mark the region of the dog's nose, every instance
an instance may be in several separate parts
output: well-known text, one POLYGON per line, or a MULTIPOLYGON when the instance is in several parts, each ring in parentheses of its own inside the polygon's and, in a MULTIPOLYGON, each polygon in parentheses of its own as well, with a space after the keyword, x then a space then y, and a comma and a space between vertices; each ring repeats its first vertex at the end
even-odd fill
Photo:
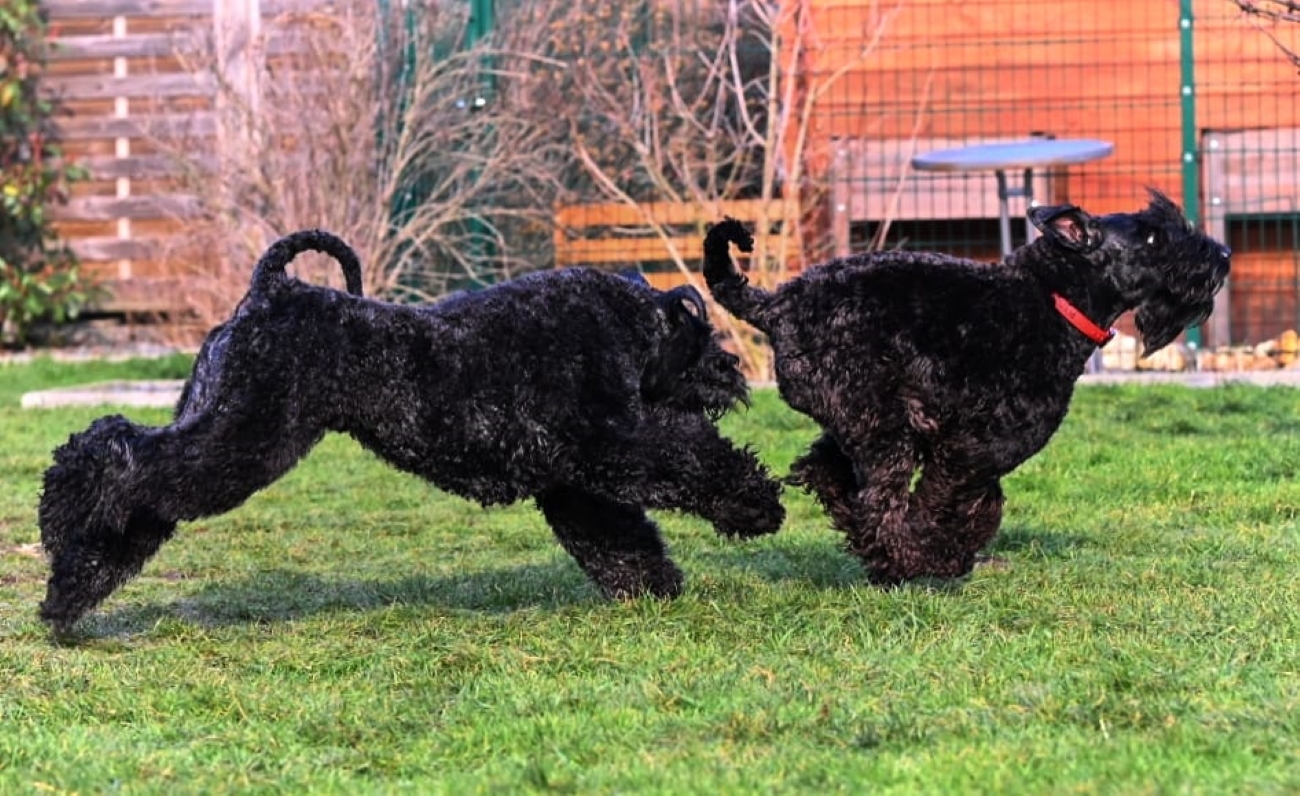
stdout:
POLYGON ((1223 258, 1227 259, 1231 258, 1232 250, 1228 245, 1222 245, 1220 254, 1223 258))

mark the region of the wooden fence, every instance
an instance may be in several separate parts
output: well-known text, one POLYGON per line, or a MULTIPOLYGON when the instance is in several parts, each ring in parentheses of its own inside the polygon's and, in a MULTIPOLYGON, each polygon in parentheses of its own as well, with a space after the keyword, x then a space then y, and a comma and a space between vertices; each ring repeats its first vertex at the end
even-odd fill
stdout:
MULTIPOLYGON (((86 272, 109 290, 99 309, 126 313, 165 311, 180 307, 190 274, 177 265, 175 253, 183 248, 185 223, 198 209, 198 197, 179 191, 177 141, 187 144, 182 161, 192 168, 216 157, 220 144, 214 73, 194 68, 193 59, 217 52, 226 79, 239 82, 247 45, 258 35, 262 18, 317 6, 316 0, 42 0, 52 35, 50 62, 42 81, 45 92, 60 105, 55 128, 66 158, 86 169, 90 179, 75 184, 70 203, 53 209, 56 230, 78 255, 86 272)), ((264 45, 273 51, 288 45, 273 39, 264 45)))
POLYGON ((700 206, 690 203, 650 203, 634 206, 619 203, 571 205, 558 207, 555 218, 554 246, 556 267, 584 265, 620 268, 640 268, 651 283, 663 290, 690 280, 678 265, 678 261, 697 273, 703 254, 703 234, 707 224, 729 216, 747 224, 755 233, 755 256, 761 247, 767 261, 783 273, 797 272, 802 266, 803 248, 798 220, 792 216, 793 208, 780 200, 731 200, 700 206))

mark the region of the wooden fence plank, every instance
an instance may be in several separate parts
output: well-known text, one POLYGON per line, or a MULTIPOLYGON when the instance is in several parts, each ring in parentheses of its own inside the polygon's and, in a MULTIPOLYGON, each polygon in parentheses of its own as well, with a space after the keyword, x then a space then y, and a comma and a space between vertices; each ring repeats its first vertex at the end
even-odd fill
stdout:
MULTIPOLYGON (((666 291, 692 281, 691 277, 677 269, 671 271, 644 273, 643 275, 650 284, 657 289, 666 291)), ((703 280, 697 271, 693 277, 703 280)))
MULTIPOLYGON (((689 224, 715 221, 725 216, 749 219, 757 219, 763 207, 763 200, 730 200, 711 204, 704 207, 689 202, 656 202, 633 206, 621 203, 561 206, 556 213, 556 221, 562 226, 590 227, 597 226, 645 226, 649 217, 652 223, 667 225, 689 224)), ((785 210, 782 200, 772 200, 767 203, 766 216, 777 221, 784 216, 785 210)))
POLYGON ((109 59, 117 57, 140 58, 164 56, 193 50, 186 46, 186 37, 165 33, 151 33, 115 37, 108 34, 61 37, 53 41, 49 54, 50 62, 59 62, 89 59, 109 59))
POLYGON ((155 138, 178 139, 186 137, 207 137, 213 135, 216 129, 216 117, 212 112, 201 111, 186 114, 180 113, 150 114, 120 118, 101 116, 77 116, 57 118, 53 121, 55 137, 64 140, 87 140, 113 138, 155 138))
MULTIPOLYGON (((556 226, 554 252, 556 267, 584 265, 641 265, 647 263, 673 261, 673 253, 688 265, 697 265, 703 258, 703 235, 698 231, 686 232, 682 227, 693 226, 730 216, 751 224, 763 217, 780 230, 755 230, 755 234, 763 239, 768 257, 798 266, 803 256, 799 224, 785 215, 788 210, 781 200, 733 200, 710 203, 706 208, 693 203, 655 202, 635 207, 620 203, 560 206, 555 211, 556 226), (667 237, 653 234, 655 225, 668 229, 667 237)), ((679 284, 686 278, 676 271, 664 278, 668 283, 679 284)))
MULTIPOLYGON (((138 17, 161 17, 210 16, 213 10, 213 0, 42 0, 41 6, 51 19, 91 19, 117 16, 138 17)), ((319 0, 263 0, 263 12, 268 15, 321 10, 322 4, 319 0)))
MULTIPOLYGON (((689 264, 697 263, 703 258, 702 236, 671 237, 666 240, 658 238, 634 238, 622 237, 574 240, 566 242, 556 253, 556 265, 563 266, 668 261, 672 259, 669 247, 669 241, 675 247, 679 256, 689 264)), ((795 241, 786 237, 787 256, 796 256, 795 241)), ((769 252, 769 256, 776 256, 776 252, 769 252)))
POLYGON ((165 247, 165 242, 154 239, 102 237, 81 237, 67 240, 69 247, 83 262, 98 262, 122 260, 147 260, 157 257, 165 247))
MULTIPOLYGON (((556 256, 557 266, 568 266, 588 264, 660 261, 672 259, 666 242, 658 238, 608 238, 570 241, 556 256)), ((702 242, 699 238, 670 238, 680 256, 688 262, 697 260, 702 257, 702 242)))
POLYGON ((43 94, 63 100, 113 99, 118 97, 137 98, 155 98, 215 95, 216 82, 212 76, 204 73, 163 73, 159 74, 136 74, 123 78, 115 78, 110 75, 72 76, 52 76, 43 80, 43 94))
POLYGON ((201 207, 199 199, 193 195, 156 193, 147 195, 119 197, 103 197, 97 196, 73 198, 65 205, 57 205, 51 208, 51 218, 61 221, 86 221, 119 219, 186 218, 197 216, 201 207))
POLYGON ((51 19, 73 19, 100 18, 118 16, 139 17, 199 16, 209 14, 212 7, 211 0, 42 0, 41 6, 51 19))
MULTIPOLYGON (((153 33, 131 34, 121 38, 105 34, 60 37, 53 41, 49 57, 50 62, 69 62, 81 60, 106 60, 118 57, 133 58, 163 57, 177 54, 194 55, 204 52, 209 46, 205 41, 183 33, 153 33)), ((268 55, 276 56, 307 52, 326 52, 343 53, 343 48, 335 43, 310 43, 302 34, 292 31, 275 30, 268 33, 261 44, 268 55)))
POLYGON ((85 170, 91 180, 111 180, 122 178, 139 180, 144 179, 153 179, 177 176, 193 168, 209 170, 216 166, 216 157, 197 154, 186 158, 184 163, 178 162, 176 157, 171 155, 154 154, 119 157, 109 155, 103 156, 79 157, 74 160, 73 164, 85 170))

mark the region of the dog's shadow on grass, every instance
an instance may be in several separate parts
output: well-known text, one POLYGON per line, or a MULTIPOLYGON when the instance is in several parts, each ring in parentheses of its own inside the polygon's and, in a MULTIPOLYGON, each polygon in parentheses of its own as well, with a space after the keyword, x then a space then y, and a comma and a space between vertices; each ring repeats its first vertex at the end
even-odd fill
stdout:
MULTIPOLYGON (((450 612, 509 613, 524 610, 556 611, 570 606, 605 602, 570 561, 558 558, 551 562, 452 574, 414 574, 400 577, 364 579, 283 569, 268 570, 236 579, 215 581, 184 596, 163 601, 105 609, 89 616, 70 643, 128 636, 146 632, 168 618, 205 627, 289 622, 331 612, 364 612, 394 606, 433 606, 450 612)), ((841 590, 865 583, 861 565, 847 553, 834 536, 760 545, 735 544, 696 551, 690 568, 746 573, 778 585, 797 584, 820 590, 841 590)), ((1036 559, 1065 557, 1092 542, 1083 536, 1037 528, 1015 527, 1004 529, 988 550, 985 565, 1000 569, 1028 566, 1036 559)), ((960 580, 944 590, 960 592, 960 580)))
POLYGON ((1000 529, 998 534, 984 552, 994 556, 1011 556, 1028 561, 1035 559, 1055 559, 1068 557, 1080 550, 1094 546, 1094 539, 1081 533, 1018 525, 1012 525, 1000 529))
MULTIPOLYGON (((802 583, 813 588, 831 590, 858 586, 865 582, 864 572, 859 562, 845 550, 838 537, 828 532, 828 539, 802 540, 787 543, 776 538, 772 544, 762 547, 741 544, 699 554, 712 568, 746 571, 772 583, 802 583)), ((977 567, 1006 569, 1017 566, 1029 566, 1036 560, 1064 558, 1093 543, 1083 535, 1022 526, 1012 526, 1001 530, 993 543, 986 547, 977 560, 977 567)), ((948 583, 947 591, 959 591, 964 579, 948 583)), ((926 584, 934 588, 944 582, 926 580, 926 584)))
POLYGON ((404 577, 363 579, 282 569, 268 570, 243 578, 213 582, 177 599, 106 609, 87 618, 82 636, 87 639, 131 635, 145 631, 170 617, 205 627, 287 622, 331 612, 361 612, 394 606, 434 606, 450 611, 505 613, 528 609, 555 610, 572 605, 603 602, 601 597, 576 568, 564 560, 548 564, 525 565, 449 575, 409 575, 404 577))

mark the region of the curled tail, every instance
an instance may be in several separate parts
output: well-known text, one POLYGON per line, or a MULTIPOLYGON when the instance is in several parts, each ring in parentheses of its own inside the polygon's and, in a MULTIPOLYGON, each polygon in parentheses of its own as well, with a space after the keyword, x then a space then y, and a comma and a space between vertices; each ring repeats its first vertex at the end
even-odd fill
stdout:
POLYGON ((711 294, 718 303, 736 317, 766 331, 762 313, 772 295, 766 291, 750 286, 747 277, 739 271, 731 257, 729 247, 734 242, 742 252, 753 251, 753 238, 740 222, 728 216, 720 222, 711 226, 706 234, 703 246, 704 256, 703 273, 711 294))
POLYGON ((252 279, 252 289, 256 291, 265 290, 288 278, 284 269, 300 253, 306 251, 318 251, 329 255, 339 262, 343 272, 347 293, 358 296, 363 295, 361 272, 361 265, 355 251, 344 241, 331 233, 317 229, 308 229, 295 232, 278 239, 265 252, 256 264, 252 279))

